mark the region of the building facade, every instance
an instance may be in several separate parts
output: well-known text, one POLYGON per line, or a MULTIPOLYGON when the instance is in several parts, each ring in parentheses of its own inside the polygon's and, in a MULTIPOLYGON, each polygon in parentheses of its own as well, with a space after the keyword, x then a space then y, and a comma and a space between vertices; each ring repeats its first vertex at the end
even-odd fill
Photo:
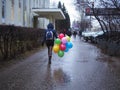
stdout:
POLYGON ((54 20, 57 19, 53 17, 53 12, 54 14, 57 10, 57 14, 54 15, 60 14, 58 15, 62 15, 62 18, 56 18, 59 19, 63 19, 65 18, 62 12, 57 9, 55 11, 49 8, 50 4, 50 0, 0 0, 0 24, 11 25, 26 27, 43 28, 43 29, 47 27, 45 26, 50 22, 54 23, 54 20), (43 10, 46 10, 45 13, 43 10), (42 10, 42 13, 41 11, 42 10))

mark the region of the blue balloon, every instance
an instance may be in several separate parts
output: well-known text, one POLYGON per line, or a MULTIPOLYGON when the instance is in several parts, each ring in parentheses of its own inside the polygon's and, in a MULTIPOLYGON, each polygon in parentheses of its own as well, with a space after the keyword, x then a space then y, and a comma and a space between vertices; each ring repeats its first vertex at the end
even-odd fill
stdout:
POLYGON ((68 52, 69 50, 69 48, 67 48, 66 47, 65 52, 68 52))
POLYGON ((73 46, 74 45, 70 42, 68 42, 67 46, 69 47, 67 48, 72 48, 73 46))
POLYGON ((68 48, 69 48, 68 42, 65 44, 67 49, 68 48))

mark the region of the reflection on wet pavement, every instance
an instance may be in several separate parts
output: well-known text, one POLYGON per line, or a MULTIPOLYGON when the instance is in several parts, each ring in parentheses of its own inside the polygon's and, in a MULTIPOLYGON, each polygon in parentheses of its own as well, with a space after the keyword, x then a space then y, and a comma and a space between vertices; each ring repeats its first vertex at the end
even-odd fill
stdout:
POLYGON ((70 82, 70 78, 67 74, 62 71, 62 69, 58 68, 60 69, 54 70, 53 75, 55 82, 59 84, 69 83, 70 82))
MULTIPOLYGON (((74 38, 73 36, 72 40, 73 44, 74 47, 69 51, 71 52, 65 53, 65 56, 61 59, 60 60, 60 65, 58 71, 59 71, 58 74, 61 70, 62 73, 61 69, 68 74, 70 78, 70 82, 63 87, 62 86, 62 90, 118 90, 120 89, 119 85, 120 81, 120 63, 118 58, 115 59, 115 58, 102 54, 99 49, 91 44, 83 42, 80 39, 79 41, 79 37, 74 38)), ((61 74, 57 75, 55 73, 56 80, 57 78, 56 83, 60 85, 61 85, 62 81, 60 83, 57 81, 63 80, 59 77, 62 76, 61 74)), ((55 90, 61 90, 58 86, 55 90)), ((53 63, 58 63, 57 60, 53 63)))
POLYGON ((52 64, 48 66, 48 59, 46 55, 47 51, 47 48, 43 49, 35 54, 31 56, 24 61, 7 69, 3 72, 0 72, 0 90, 120 90, 120 60, 119 58, 111 57, 101 53, 99 49, 93 45, 89 43, 83 42, 78 36, 70 38, 73 44, 73 48, 70 51, 65 53, 64 57, 61 58, 57 56, 57 55, 53 53, 52 64))

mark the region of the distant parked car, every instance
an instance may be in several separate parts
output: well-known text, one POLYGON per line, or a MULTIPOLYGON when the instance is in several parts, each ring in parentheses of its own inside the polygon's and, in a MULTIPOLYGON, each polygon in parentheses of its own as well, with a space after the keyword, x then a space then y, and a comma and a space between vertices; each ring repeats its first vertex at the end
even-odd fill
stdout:
POLYGON ((98 31, 93 35, 92 42, 93 43, 97 43, 97 37, 98 37, 104 34, 104 32, 102 31, 98 31))
POLYGON ((91 40, 93 36, 95 33, 96 32, 92 32, 88 31, 90 32, 86 31, 88 32, 82 32, 82 37, 83 37, 85 41, 91 40))
POLYGON ((91 31, 87 32, 89 31, 85 32, 82 32, 82 37, 83 37, 85 41, 90 41, 94 43, 95 42, 95 38, 98 36, 103 34, 103 31, 94 31, 96 32, 91 31))

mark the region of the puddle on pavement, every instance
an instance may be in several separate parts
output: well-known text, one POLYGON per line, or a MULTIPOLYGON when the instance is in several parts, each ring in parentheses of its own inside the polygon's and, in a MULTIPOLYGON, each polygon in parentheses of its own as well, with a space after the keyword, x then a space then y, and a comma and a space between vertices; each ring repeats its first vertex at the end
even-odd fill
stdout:
POLYGON ((53 77, 55 81, 56 84, 65 84, 70 82, 71 80, 70 81, 70 76, 65 73, 61 68, 54 70, 53 73, 53 77))
POLYGON ((48 65, 46 71, 45 77, 45 81, 47 81, 47 83, 51 83, 51 85, 61 85, 61 86, 69 84, 71 82, 71 78, 70 77, 67 73, 62 70, 63 69, 56 66, 57 67, 55 67, 48 65))
POLYGON ((86 63, 89 61, 87 60, 78 60, 75 62, 86 63))

